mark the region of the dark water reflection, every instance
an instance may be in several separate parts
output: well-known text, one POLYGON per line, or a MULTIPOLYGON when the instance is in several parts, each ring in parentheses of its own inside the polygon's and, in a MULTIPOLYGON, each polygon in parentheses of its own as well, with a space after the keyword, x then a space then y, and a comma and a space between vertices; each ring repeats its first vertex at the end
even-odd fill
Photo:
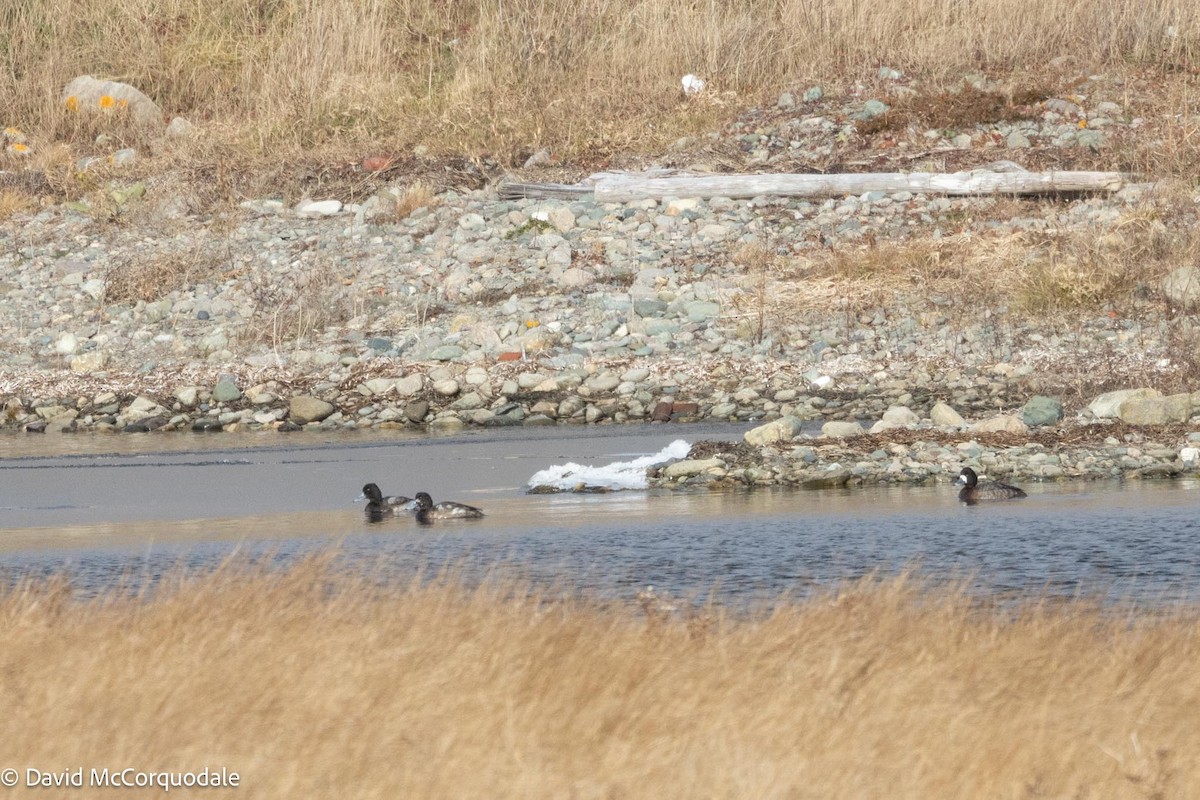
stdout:
MULTIPOLYGON (((156 456, 152 469, 130 469, 95 459, 58 470, 53 459, 22 471, 20 458, 0 459, 0 469, 31 487, 33 471, 51 485, 42 493, 26 491, 23 503, 0 510, 0 521, 20 520, 0 533, 0 562, 9 577, 68 572, 85 590, 100 590, 122 579, 149 580, 173 567, 210 568, 235 551, 281 561, 337 546, 345 561, 406 578, 419 569, 459 568, 470 581, 500 568, 540 584, 555 584, 604 598, 629 598, 648 585, 680 596, 714 595, 734 603, 770 600, 784 593, 800 596, 839 580, 915 567, 936 581, 973 576, 980 590, 1018 594, 1083 595, 1152 605, 1200 601, 1200 481, 1031 485, 1028 500, 964 508, 950 486, 816 491, 777 491, 528 496, 520 486, 533 471, 565 459, 603 463, 655 451, 681 434, 693 441, 692 428, 613 429, 608 436, 485 437, 296 448, 156 456), (485 506, 490 516, 483 520, 422 527, 405 518, 370 526, 348 501, 368 476, 407 474, 421 474, 423 487, 455 485, 454 499, 485 506), (263 491, 277 492, 290 484, 298 494, 319 483, 293 511, 257 499, 263 491), (107 498, 131 482, 136 488, 118 502, 70 503, 71 498, 92 496, 78 484, 106 486, 107 498), (152 520, 136 502, 148 492, 157 492, 152 520), (196 515, 195 487, 205 489, 202 505, 211 513, 196 515)), ((413 491, 411 478, 385 484, 386 491, 413 491)), ((737 436, 741 430, 726 427, 703 435, 737 436)))

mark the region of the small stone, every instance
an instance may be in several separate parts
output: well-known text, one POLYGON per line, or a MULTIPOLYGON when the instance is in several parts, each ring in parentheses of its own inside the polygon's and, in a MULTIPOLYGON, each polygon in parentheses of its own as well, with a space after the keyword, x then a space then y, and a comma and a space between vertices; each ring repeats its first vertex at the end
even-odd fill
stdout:
POLYGON ((199 393, 199 387, 193 386, 185 386, 176 391, 175 396, 183 408, 191 408, 195 407, 198 401, 199 393))
POLYGON ((708 459, 692 459, 679 461, 669 465, 663 469, 663 476, 672 479, 684 478, 705 473, 711 470, 723 469, 725 464, 720 458, 712 457, 708 459))
POLYGON ((974 423, 970 429, 975 432, 993 432, 1024 433, 1028 432, 1028 426, 1018 415, 998 415, 998 416, 974 423))
POLYGON ((813 103, 823 99, 823 88, 819 86, 814 86, 807 89, 803 94, 802 98, 805 103, 813 103))
POLYGON ((1030 398, 1020 410, 1019 415, 1024 422, 1031 427, 1057 424, 1063 417, 1063 409, 1061 401, 1057 398, 1036 395, 1030 398))
POLYGON ((336 214, 342 210, 342 205, 341 201, 335 200, 324 200, 322 201, 302 201, 295 207, 295 211, 298 216, 309 218, 317 218, 331 216, 336 214))

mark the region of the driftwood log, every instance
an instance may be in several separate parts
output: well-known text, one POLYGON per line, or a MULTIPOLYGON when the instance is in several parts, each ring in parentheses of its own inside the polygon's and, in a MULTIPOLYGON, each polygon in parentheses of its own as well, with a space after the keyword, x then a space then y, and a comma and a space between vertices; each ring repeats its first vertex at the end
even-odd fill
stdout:
POLYGON ((968 172, 939 173, 773 174, 741 174, 717 175, 667 174, 667 170, 648 173, 598 173, 577 184, 507 183, 500 186, 500 195, 506 198, 573 198, 592 193, 596 202, 619 202, 670 197, 725 197, 733 199, 770 195, 815 198, 840 197, 875 191, 890 193, 902 191, 943 195, 1017 195, 1119 191, 1125 184, 1123 175, 1113 172, 1053 171, 1045 172, 973 170, 968 172))

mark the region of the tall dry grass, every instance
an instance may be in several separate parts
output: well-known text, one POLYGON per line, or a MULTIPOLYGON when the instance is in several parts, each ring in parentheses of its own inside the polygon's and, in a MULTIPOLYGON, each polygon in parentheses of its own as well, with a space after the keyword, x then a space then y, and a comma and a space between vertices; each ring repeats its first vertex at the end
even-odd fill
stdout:
MULTIPOLYGON (((73 598, 62 583, 19 586, 0 595, 0 767, 59 769, 130 766, 150 771, 226 767, 242 775, 239 797, 477 797, 1188 798, 1200 782, 1200 671, 1197 609, 1164 614, 1103 612, 1084 603, 988 606, 955 589, 934 589, 909 579, 868 580, 804 601, 782 600, 773 611, 736 617, 712 606, 680 617, 648 598, 640 608, 604 607, 499 581, 474 590, 448 579, 395 587, 343 575, 319 560, 271 574, 227 566, 212 576, 170 580, 158 596, 73 598)), ((76 797, 80 791, 39 789, 9 796, 76 797)))
POLYGON ((83 73, 129 81, 153 96, 168 113, 222 123, 248 149, 276 150, 287 145, 313 147, 332 142, 429 143, 439 150, 510 154, 548 144, 570 152, 668 141, 725 113, 720 107, 681 103, 679 79, 688 71, 704 75, 716 91, 733 91, 752 104, 798 82, 840 76, 861 79, 883 64, 927 76, 957 79, 966 68, 1002 71, 1043 68, 1054 56, 1067 55, 1089 66, 1140 64, 1173 68, 1193 62, 1200 49, 1200 7, 1189 0, 915 0, 901 3, 868 3, 857 0, 742 0, 680 3, 668 0, 215 0, 23 0, 0 5, 0 108, 16 123, 51 140, 71 131, 56 102, 67 79, 83 73))

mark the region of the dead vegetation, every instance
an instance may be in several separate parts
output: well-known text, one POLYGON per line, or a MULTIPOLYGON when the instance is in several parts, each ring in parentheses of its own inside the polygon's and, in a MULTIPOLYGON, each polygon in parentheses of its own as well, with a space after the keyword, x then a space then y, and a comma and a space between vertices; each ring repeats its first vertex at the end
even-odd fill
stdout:
POLYGON ((929 586, 912 577, 863 580, 744 615, 644 588, 626 604, 603 606, 503 579, 469 589, 451 577, 403 584, 340 572, 321 560, 279 570, 228 564, 210 575, 169 576, 155 590, 79 597, 61 580, 16 583, 0 594, 0 670, 7 700, 0 731, 10 763, 21 765, 135 765, 149 769, 228 768, 252 796, 457 797, 772 797, 1184 797, 1200 780, 1200 739, 1193 713, 1200 648, 1196 609, 1185 605, 1158 612, 1098 608, 1084 600, 984 602, 960 586, 929 586))
POLYGON ((151 251, 134 255, 119 261, 105 276, 105 302, 113 303, 153 302, 167 297, 171 292, 188 288, 198 283, 211 282, 228 267, 229 255, 228 247, 217 246, 203 238, 199 243, 179 250, 151 251))

